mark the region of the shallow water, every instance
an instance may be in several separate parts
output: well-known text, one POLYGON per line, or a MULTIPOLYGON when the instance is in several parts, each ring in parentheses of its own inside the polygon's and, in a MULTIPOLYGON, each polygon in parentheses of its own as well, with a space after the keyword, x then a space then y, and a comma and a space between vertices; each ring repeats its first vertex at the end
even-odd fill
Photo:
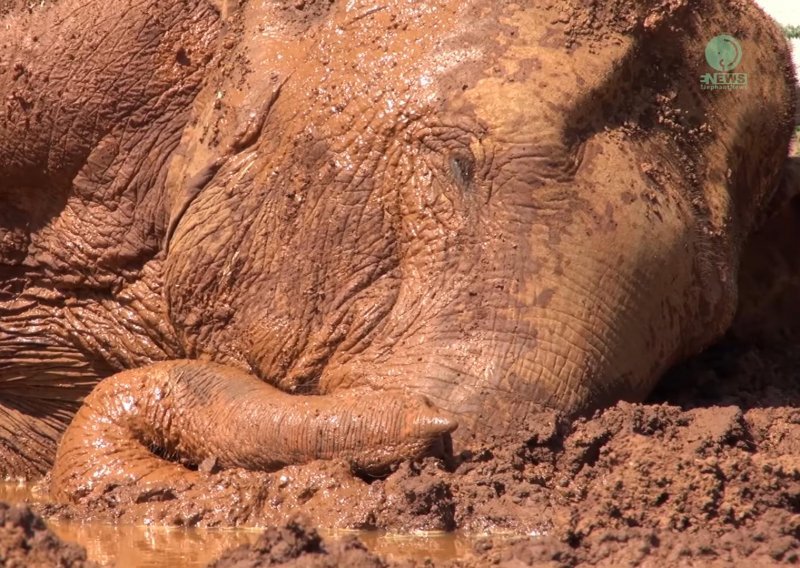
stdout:
MULTIPOLYGON (((226 549, 255 541, 261 533, 261 529, 194 529, 84 523, 76 521, 48 521, 48 526, 63 540, 79 543, 86 548, 90 559, 102 565, 123 568, 147 568, 169 566, 175 568, 192 568, 204 566, 219 556, 226 549)), ((441 561, 462 557, 472 549, 475 538, 464 535, 444 533, 425 533, 404 535, 357 531, 332 533, 322 531, 325 537, 334 539, 345 534, 355 534, 373 551, 382 555, 397 558, 431 559, 441 561)), ((14 483, 0 483, 0 500, 12 503, 37 503, 42 499, 33 486, 14 483)))

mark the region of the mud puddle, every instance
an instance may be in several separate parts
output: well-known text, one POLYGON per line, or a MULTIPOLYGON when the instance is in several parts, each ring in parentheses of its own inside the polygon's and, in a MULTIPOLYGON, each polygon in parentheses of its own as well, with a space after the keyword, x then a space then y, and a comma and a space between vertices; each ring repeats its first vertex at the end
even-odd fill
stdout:
MULTIPOLYGON (((671 371, 647 403, 621 402, 595 415, 568 422, 554 413, 532 414, 517 430, 459 453, 449 469, 433 457, 401 465, 385 478, 364 482, 332 463, 289 467, 274 475, 232 471, 214 473, 197 489, 173 492, 171 500, 148 502, 136 487, 104 492, 111 498, 51 509, 49 526, 64 539, 85 546, 92 561, 111 566, 202 566, 221 556, 217 568, 251 565, 474 568, 488 566, 767 566, 800 565, 800 342, 748 343, 732 337, 671 371), (271 529, 164 528, 185 518, 200 524, 260 524, 271 529), (387 532, 341 531, 323 533, 324 548, 313 527, 334 523, 341 527, 380 529, 387 532), (221 488, 229 498, 215 501, 232 506, 197 507, 192 502, 221 488), (484 539, 460 536, 501 531, 519 536, 484 539), (303 525, 291 524, 289 517, 300 510, 310 518, 303 525), (447 528, 461 533, 414 533, 447 528), (365 546, 337 536, 356 535, 365 546), (256 503, 245 512, 236 503, 256 503), (90 518, 105 518, 107 522, 80 522, 90 518), (223 555, 223 550, 243 545, 247 546, 223 555)), ((37 503, 42 498, 26 487, 0 484, 0 501, 37 503)))
MULTIPOLYGON (((47 525, 63 540, 80 544, 86 548, 89 559, 104 566, 140 568, 171 566, 178 568, 191 568, 205 566, 220 555, 226 549, 244 544, 254 543, 261 531, 254 529, 218 530, 185 529, 126 525, 113 525, 101 523, 82 523, 74 521, 48 520, 47 525)), ((42 501, 34 486, 9 482, 0 484, 0 502, 34 504, 42 501)))
MULTIPOLYGON (((207 529, 133 525, 115 525, 97 522, 86 523, 48 519, 47 526, 64 541, 77 543, 86 548, 89 559, 103 566, 123 568, 151 568, 167 566, 178 568, 204 567, 222 555, 224 551, 245 544, 253 545, 264 530, 260 528, 207 529)), ((413 534, 393 534, 375 531, 320 531, 324 538, 334 540, 353 534, 373 552, 383 557, 413 560, 431 559, 435 562, 446 562, 466 556, 473 548, 476 537, 442 532, 421 532, 413 534)), ((25 503, 35 505, 43 500, 35 485, 12 482, 0 482, 0 501, 16 504, 25 503)))

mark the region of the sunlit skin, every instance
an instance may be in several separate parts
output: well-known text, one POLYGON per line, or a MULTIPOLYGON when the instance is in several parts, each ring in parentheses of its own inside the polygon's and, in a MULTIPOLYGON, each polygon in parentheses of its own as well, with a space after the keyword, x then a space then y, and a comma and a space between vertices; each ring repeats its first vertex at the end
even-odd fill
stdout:
POLYGON ((0 191, 0 352, 0 469, 1 473, 32 476, 50 469, 61 432, 72 418, 54 461, 52 496, 61 501, 79 500, 103 484, 192 477, 202 462, 267 471, 319 459, 341 459, 357 471, 378 472, 399 461, 442 450, 444 437, 463 440, 513 430, 534 410, 552 407, 573 416, 622 400, 642 400, 668 366, 701 349, 727 329, 735 311, 738 252, 779 178, 792 128, 789 57, 778 29, 752 6, 736 15, 719 4, 703 13, 633 1, 614 12, 555 9, 539 3, 453 2, 306 2, 302 10, 278 2, 250 3, 235 9, 194 0, 172 5, 150 1, 135 5, 65 0, 12 18, 3 32, 21 69, 0 79, 10 109, 1 120, 0 191), (735 25, 746 19, 754 37, 741 38, 749 89, 725 93, 701 90, 706 39, 735 25), (103 378, 75 416, 84 395, 103 378))

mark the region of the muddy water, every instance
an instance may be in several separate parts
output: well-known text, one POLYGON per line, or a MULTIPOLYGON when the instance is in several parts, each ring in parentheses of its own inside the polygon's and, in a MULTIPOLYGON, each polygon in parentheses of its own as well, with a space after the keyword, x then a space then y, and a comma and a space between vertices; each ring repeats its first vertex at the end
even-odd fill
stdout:
MULTIPOLYGON (((176 568, 192 568, 204 566, 219 556, 226 549, 240 545, 255 542, 261 531, 257 529, 196 529, 174 528, 54 521, 47 521, 50 528, 62 539, 80 544, 86 548, 90 559, 102 565, 123 568, 144 568, 170 566, 176 568)), ((373 551, 383 556, 398 558, 432 559, 437 562, 461 557, 471 550, 474 539, 463 535, 438 533, 399 535, 355 531, 347 534, 355 534, 373 551)), ((42 498, 35 486, 0 482, 0 500, 12 503, 38 503, 42 498)), ((323 533, 326 538, 335 538, 346 533, 323 533)))

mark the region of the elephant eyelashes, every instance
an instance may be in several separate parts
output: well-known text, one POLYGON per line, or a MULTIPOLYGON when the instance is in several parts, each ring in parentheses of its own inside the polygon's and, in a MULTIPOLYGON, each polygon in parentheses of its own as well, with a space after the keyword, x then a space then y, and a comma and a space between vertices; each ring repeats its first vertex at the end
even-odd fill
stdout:
POLYGON ((462 189, 466 189, 469 186, 473 179, 475 171, 475 163, 472 157, 464 155, 455 155, 450 157, 450 167, 452 175, 456 182, 462 189))

